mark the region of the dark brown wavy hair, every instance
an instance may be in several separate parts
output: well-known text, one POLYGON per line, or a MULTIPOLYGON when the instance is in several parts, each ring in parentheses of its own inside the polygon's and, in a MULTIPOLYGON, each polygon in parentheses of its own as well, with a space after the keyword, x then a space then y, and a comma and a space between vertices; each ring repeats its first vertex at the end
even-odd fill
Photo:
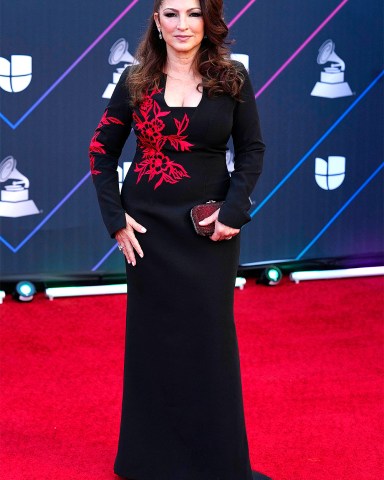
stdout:
MULTIPOLYGON (((204 23, 205 36, 195 58, 195 69, 202 76, 202 81, 197 88, 205 88, 209 97, 227 93, 238 100, 242 86, 244 82, 244 76, 241 72, 238 65, 231 60, 227 42, 228 28, 223 18, 223 0, 200 0, 200 6, 204 23)), ((134 105, 140 104, 146 92, 159 87, 161 78, 165 67, 167 58, 166 45, 164 40, 160 40, 158 30, 153 17, 154 12, 159 12, 163 0, 155 0, 152 14, 148 22, 148 27, 138 47, 135 57, 139 63, 131 68, 127 80, 127 84, 134 105)))

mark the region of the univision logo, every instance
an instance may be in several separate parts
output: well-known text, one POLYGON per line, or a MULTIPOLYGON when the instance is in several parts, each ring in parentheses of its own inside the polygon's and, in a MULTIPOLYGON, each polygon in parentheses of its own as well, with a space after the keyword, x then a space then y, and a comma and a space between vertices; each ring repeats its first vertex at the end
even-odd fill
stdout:
POLYGON ((334 190, 338 188, 343 182, 345 178, 346 158, 342 156, 328 156, 328 161, 318 157, 315 161, 315 178, 317 183, 319 187, 325 190, 334 190))
POLYGON ((7 92, 14 93, 20 92, 26 89, 30 84, 32 77, 32 57, 28 55, 12 55, 10 61, 0 56, 0 87, 7 92))
POLYGON ((117 170, 118 172, 119 187, 120 193, 122 188, 124 180, 128 172, 128 171, 132 164, 132 162, 124 162, 122 166, 118 166, 117 170))

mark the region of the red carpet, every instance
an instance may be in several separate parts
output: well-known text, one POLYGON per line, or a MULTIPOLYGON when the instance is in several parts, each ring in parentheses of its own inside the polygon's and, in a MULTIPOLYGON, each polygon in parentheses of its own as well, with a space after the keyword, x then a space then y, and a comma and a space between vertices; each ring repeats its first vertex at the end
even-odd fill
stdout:
MULTIPOLYGON (((236 320, 240 350, 246 419, 253 468, 277 480, 380 480, 383 476, 383 306, 384 278, 362 279, 308 282, 296 285, 287 281, 276 287, 256 286, 250 279, 245 290, 236 292, 236 320)), ((125 296, 95 297, 49 301, 40 295, 30 304, 19 304, 9 298, 0 306, 1 324, 1 480, 117 480, 112 471, 118 432, 123 361, 125 296)))

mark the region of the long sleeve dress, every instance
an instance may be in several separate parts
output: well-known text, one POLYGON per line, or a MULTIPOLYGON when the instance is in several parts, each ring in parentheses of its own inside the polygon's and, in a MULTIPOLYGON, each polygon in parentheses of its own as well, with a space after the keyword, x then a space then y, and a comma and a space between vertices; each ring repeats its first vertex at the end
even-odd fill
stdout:
POLYGON ((149 92, 139 107, 131 108, 126 84, 127 68, 118 83, 92 139, 90 147, 91 170, 104 222, 110 235, 126 226, 125 211, 148 230, 146 234, 137 233, 145 258, 137 258, 136 267, 126 264, 128 288, 123 395, 120 434, 114 472, 120 476, 136 480, 252 480, 244 416, 238 347, 233 314, 234 285, 239 259, 240 234, 227 241, 214 242, 195 233, 190 217, 192 206, 212 200, 226 200, 219 213, 219 221, 233 228, 240 228, 249 221, 250 195, 261 172, 264 147, 261 136, 253 89, 246 70, 242 69, 245 79, 240 102, 225 94, 212 98, 204 91, 198 107, 169 107, 164 100, 166 77, 164 73, 159 89, 149 92), (122 149, 133 127, 138 147, 119 193, 117 166, 122 149), (235 168, 230 177, 226 164, 226 148, 231 135, 233 140, 235 168))

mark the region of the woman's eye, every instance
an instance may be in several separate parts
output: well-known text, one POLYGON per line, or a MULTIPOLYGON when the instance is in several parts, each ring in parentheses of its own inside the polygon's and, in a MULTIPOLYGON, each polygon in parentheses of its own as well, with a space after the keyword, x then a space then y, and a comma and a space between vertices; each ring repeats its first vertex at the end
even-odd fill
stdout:
MULTIPOLYGON (((166 12, 168 13, 164 13, 164 16, 168 18, 172 18, 177 16, 177 14, 173 12, 166 12)), ((201 17, 202 15, 202 13, 200 12, 193 12, 189 15, 192 17, 201 17)))

